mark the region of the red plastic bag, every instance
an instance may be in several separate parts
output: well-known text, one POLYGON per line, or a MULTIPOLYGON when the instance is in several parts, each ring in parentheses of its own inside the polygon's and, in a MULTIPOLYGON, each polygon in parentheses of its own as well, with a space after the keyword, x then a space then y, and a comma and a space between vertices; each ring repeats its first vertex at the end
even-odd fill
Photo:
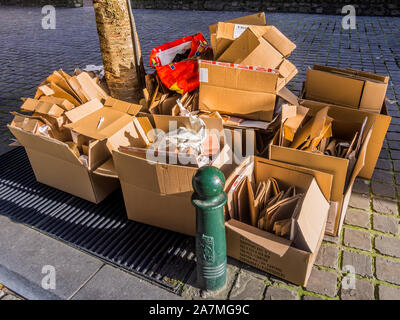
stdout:
POLYGON ((201 33, 194 35, 185 37, 162 45, 153 49, 150 56, 150 66, 156 69, 159 77, 163 84, 169 89, 182 94, 195 90, 199 85, 198 64, 196 60, 184 60, 192 57, 199 56, 209 49, 208 42, 204 39, 203 35, 201 33))

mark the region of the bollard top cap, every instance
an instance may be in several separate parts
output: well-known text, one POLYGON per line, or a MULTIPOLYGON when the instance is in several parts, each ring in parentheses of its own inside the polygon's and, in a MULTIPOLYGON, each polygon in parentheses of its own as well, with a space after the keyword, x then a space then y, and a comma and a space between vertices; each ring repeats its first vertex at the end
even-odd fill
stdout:
POLYGON ((224 174, 220 170, 215 167, 211 166, 206 166, 199 169, 194 176, 192 181, 193 187, 198 196, 202 198, 214 197, 220 195, 224 191, 225 179, 224 174))

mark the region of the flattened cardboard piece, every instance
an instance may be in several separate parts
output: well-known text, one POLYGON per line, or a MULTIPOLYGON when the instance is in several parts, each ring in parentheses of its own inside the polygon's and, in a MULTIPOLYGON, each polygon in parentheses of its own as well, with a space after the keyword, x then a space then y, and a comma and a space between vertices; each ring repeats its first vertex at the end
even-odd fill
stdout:
POLYGON ((55 104, 44 101, 36 100, 29 98, 28 98, 21 107, 21 110, 31 112, 36 112, 40 114, 48 115, 54 117, 59 117, 64 114, 64 109, 61 108, 55 104))
POLYGON ((63 98, 67 100, 73 104, 75 106, 79 106, 81 103, 74 97, 66 91, 53 82, 50 82, 50 86, 52 90, 53 88, 54 93, 54 97, 55 96, 59 98, 63 98))
POLYGON ((124 127, 133 120, 133 116, 131 116, 123 112, 115 110, 111 108, 101 108, 91 113, 75 122, 65 125, 65 127, 70 129, 78 133, 97 140, 103 140, 109 138, 114 134, 124 127))
POLYGON ((43 85, 38 87, 38 90, 42 92, 44 96, 50 96, 54 94, 54 92, 51 88, 46 85, 43 85))
MULTIPOLYGON (((301 106, 295 106, 295 115, 287 118, 283 125, 283 138, 289 141, 293 141, 295 134, 300 126, 303 122, 309 110, 308 108, 301 106)), ((282 112, 282 119, 283 117, 283 110, 282 112)))
MULTIPOLYGON (((300 233, 306 238, 306 243, 314 252, 309 252, 297 249, 291 246, 292 242, 286 239, 238 221, 234 219, 230 219, 226 222, 227 254, 232 257, 257 268, 275 275, 297 284, 305 285, 311 272, 311 268, 324 234, 327 212, 329 206, 327 201, 324 198, 314 178, 303 173, 286 168, 279 167, 280 163, 270 161, 256 157, 254 170, 256 177, 259 181, 264 180, 271 176, 276 177, 284 188, 294 183, 299 192, 308 190, 308 194, 312 200, 320 199, 324 211, 318 210, 316 206, 309 207, 304 207, 303 215, 306 210, 312 210, 313 212, 306 212, 309 216, 304 219, 300 219, 299 225, 301 229, 300 233), (319 229, 319 238, 315 246, 315 232, 308 234, 309 222, 319 229), (308 221, 314 214, 318 216, 317 221, 308 221), (320 226, 320 215, 325 219, 320 226), (278 166, 273 166, 273 162, 278 166)), ((227 189, 231 186, 232 177, 237 175, 238 167, 227 180, 227 189)))
POLYGON ((68 119, 70 121, 73 123, 78 121, 83 118, 92 113, 103 108, 103 104, 97 99, 94 99, 73 109, 67 112, 65 112, 65 115, 68 119))
MULTIPOLYGON (((329 105, 329 116, 342 121, 353 119, 358 122, 362 122, 365 117, 368 117, 366 128, 367 133, 373 122, 374 124, 373 129, 367 150, 367 153, 364 167, 359 174, 360 177, 368 179, 372 177, 385 137, 391 121, 391 117, 387 115, 385 104, 382 109, 383 113, 381 114, 359 110, 351 109, 346 107, 342 107, 334 105, 329 105)), ((316 101, 301 99, 300 102, 303 106, 307 107, 314 112, 326 106, 326 103, 316 101)))
POLYGON ((75 106, 70 102, 66 99, 56 97, 52 96, 41 96, 39 100, 42 101, 54 104, 56 104, 60 107, 64 109, 66 111, 72 110, 75 106))
POLYGON ((100 101, 107 98, 108 96, 106 92, 85 72, 83 72, 76 76, 77 81, 79 82, 80 86, 82 92, 89 101, 96 98, 100 101))
POLYGON ((69 78, 68 81, 69 86, 71 87, 79 98, 82 103, 84 103, 88 102, 88 99, 83 92, 80 84, 75 75, 74 77, 69 78))
POLYGON ((153 129, 150 122, 148 118, 144 117, 141 117, 137 118, 132 119, 138 134, 138 140, 134 145, 138 147, 145 148, 150 146, 153 141, 154 143, 154 139, 150 140, 148 136, 148 132, 153 129))
POLYGON ((142 108, 142 106, 137 104, 130 103, 117 99, 111 97, 107 97, 105 103, 104 101, 104 106, 106 107, 110 107, 114 109, 119 111, 124 112, 133 116, 135 116, 139 113, 142 108))
POLYGON ((63 90, 68 94, 78 101, 80 105, 83 102, 80 97, 73 89, 70 85, 67 80, 63 75, 68 75, 61 70, 59 71, 62 71, 62 74, 57 71, 55 71, 45 80, 49 82, 49 83, 53 83, 63 90))
POLYGON ((38 119, 29 118, 22 115, 16 113, 10 125, 14 127, 16 127, 32 133, 36 133, 39 127, 43 125, 45 123, 38 119))

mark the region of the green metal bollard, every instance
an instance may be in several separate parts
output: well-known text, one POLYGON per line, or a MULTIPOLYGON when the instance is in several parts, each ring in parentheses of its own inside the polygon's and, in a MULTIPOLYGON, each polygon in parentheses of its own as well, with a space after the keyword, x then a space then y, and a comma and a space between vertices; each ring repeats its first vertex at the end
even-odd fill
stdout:
POLYGON ((226 193, 224 191, 225 179, 223 173, 218 169, 211 166, 199 168, 192 180, 194 191, 192 197, 192 202, 196 209, 196 245, 197 267, 197 280, 201 288, 207 290, 216 290, 222 288, 226 282, 226 263, 227 259, 226 252, 226 242, 223 209, 227 199, 226 193))

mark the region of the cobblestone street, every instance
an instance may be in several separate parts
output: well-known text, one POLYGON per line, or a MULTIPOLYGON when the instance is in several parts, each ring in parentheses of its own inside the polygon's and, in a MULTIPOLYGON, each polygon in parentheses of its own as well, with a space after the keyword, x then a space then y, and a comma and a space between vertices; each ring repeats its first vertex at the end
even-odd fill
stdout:
MULTIPOLYGON (((357 30, 342 30, 341 16, 332 16, 299 14, 267 13, 267 23, 274 25, 298 45, 290 59, 297 67, 300 72, 287 87, 299 95, 306 69, 316 63, 356 69, 389 75, 392 79, 388 89, 388 112, 393 117, 372 181, 357 179, 343 229, 339 238, 326 237, 318 256, 307 287, 296 286, 228 258, 228 286, 223 290, 214 294, 199 291, 194 285, 194 273, 180 294, 187 299, 211 298, 228 299, 310 300, 319 299, 400 299, 400 235, 399 231, 400 155, 400 18, 380 17, 357 17, 357 30), (353 266, 356 274, 355 289, 348 289, 341 285, 347 274, 344 266, 353 266)), ((0 153, 7 151, 11 136, 6 126, 11 118, 9 112, 18 109, 21 103, 20 97, 33 97, 36 88, 53 70, 61 68, 70 73, 89 64, 102 65, 93 7, 88 6, 74 9, 56 8, 56 30, 43 30, 41 26, 41 8, 0 7, 0 39, 3 47, 0 53, 0 153)), ((219 12, 134 10, 135 17, 146 65, 152 48, 163 43, 200 31, 209 39, 208 25, 246 14, 242 12, 219 12)))

